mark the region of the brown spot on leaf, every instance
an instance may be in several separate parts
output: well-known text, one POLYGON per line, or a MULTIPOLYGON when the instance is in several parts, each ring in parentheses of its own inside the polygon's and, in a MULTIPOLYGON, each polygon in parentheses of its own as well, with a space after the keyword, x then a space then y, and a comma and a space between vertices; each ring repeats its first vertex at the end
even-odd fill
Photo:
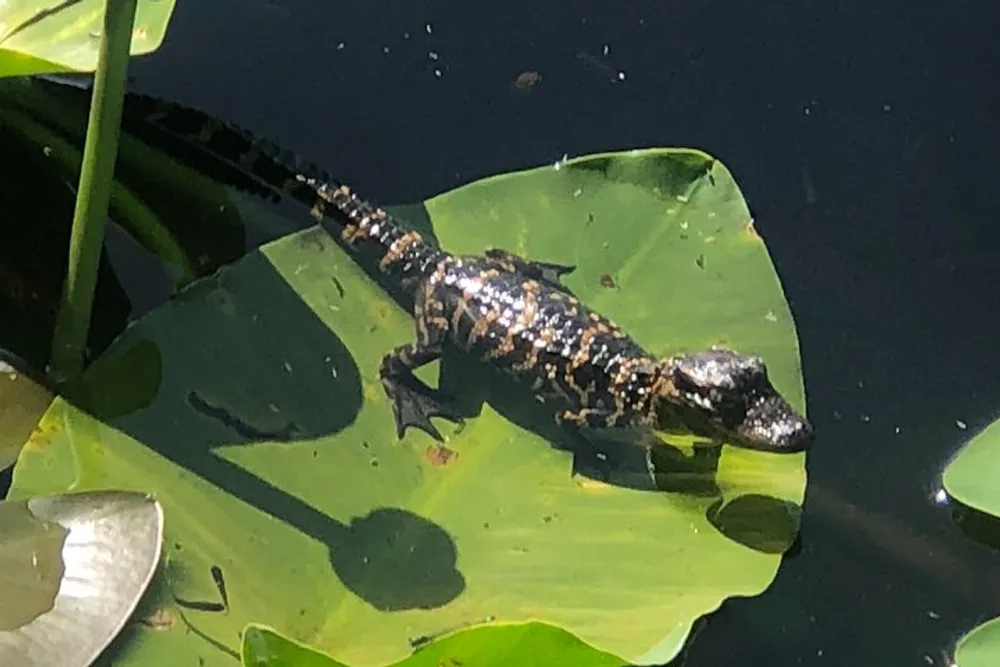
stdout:
POLYGON ((609 274, 604 274, 600 276, 600 283, 603 287, 607 288, 612 289, 616 287, 616 283, 613 277, 609 274))
POLYGON ((151 629, 158 630, 165 630, 169 629, 173 626, 174 620, 173 614, 169 610, 161 608, 155 611, 147 617, 140 619, 141 624, 151 629))
POLYGON ((444 467, 451 463, 454 459, 458 457, 458 452, 450 449, 442 445, 428 445, 424 453, 425 459, 434 467, 444 467))

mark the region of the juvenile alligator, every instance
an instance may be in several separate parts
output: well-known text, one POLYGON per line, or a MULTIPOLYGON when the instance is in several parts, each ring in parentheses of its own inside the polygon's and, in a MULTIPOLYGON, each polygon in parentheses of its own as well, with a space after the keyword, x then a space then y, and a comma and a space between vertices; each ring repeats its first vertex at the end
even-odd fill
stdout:
POLYGON ((170 133, 197 143, 211 154, 229 161, 276 196, 284 193, 305 204, 321 227, 353 249, 374 252, 380 270, 413 298, 416 339, 387 352, 380 363, 379 376, 392 408, 398 438, 414 426, 440 441, 443 437, 431 421, 434 416, 460 423, 461 417, 446 396, 416 378, 413 371, 439 358, 446 343, 525 381, 538 396, 562 399, 565 406, 554 413, 555 421, 579 436, 582 428, 607 428, 681 430, 748 449, 787 453, 805 450, 813 440, 813 427, 772 387, 763 359, 720 347, 657 359, 611 320, 578 301, 560 281, 576 267, 528 259, 495 247, 475 256, 455 255, 442 249, 353 190, 241 128, 191 109, 146 98, 132 98, 132 109, 146 100, 145 120, 170 133))

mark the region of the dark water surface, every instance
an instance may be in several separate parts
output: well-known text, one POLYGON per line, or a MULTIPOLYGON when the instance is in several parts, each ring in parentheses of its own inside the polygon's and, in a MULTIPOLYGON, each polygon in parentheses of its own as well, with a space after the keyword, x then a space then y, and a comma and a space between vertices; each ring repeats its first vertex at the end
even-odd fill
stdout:
POLYGON ((1000 40, 1000 4, 964 0, 948 3, 869 2, 805 3, 525 2, 308 2, 304 0, 216 0, 179 3, 163 50, 133 65, 134 89, 193 105, 245 125, 321 165, 384 203, 415 201, 480 177, 595 151, 662 145, 700 147, 724 161, 740 184, 776 263, 799 327, 809 406, 820 436, 809 459, 810 484, 800 553, 785 561, 771 590, 756 599, 729 601, 694 642, 685 664, 695 667, 775 665, 941 665, 954 640, 976 623, 1000 612, 1000 557, 962 534, 948 512, 931 501, 941 467, 962 443, 1000 414, 1000 265, 996 156, 1000 147, 1000 40), (542 76, 527 94, 511 92, 516 77, 527 70, 542 76))

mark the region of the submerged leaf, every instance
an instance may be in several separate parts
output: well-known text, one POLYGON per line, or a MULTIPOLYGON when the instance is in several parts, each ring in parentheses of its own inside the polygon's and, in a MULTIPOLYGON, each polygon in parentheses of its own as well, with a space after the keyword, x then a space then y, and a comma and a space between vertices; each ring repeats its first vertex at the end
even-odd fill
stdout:
MULTIPOLYGON (((805 484, 804 455, 770 455, 672 438, 654 451, 652 479, 639 447, 601 440, 604 457, 564 451, 548 405, 539 404, 525 388, 461 359, 443 359, 440 380, 479 412, 460 429, 439 422, 447 441, 442 445, 413 430, 399 442, 376 372, 383 354, 414 337, 414 322, 328 236, 314 228, 266 245, 136 322, 90 371, 91 393, 128 394, 100 383, 129 381, 126 374, 101 370, 139 345, 159 359, 158 393, 150 404, 122 415, 119 401, 91 401, 98 420, 59 400, 45 418, 56 433, 47 445, 25 447, 15 470, 15 494, 112 485, 155 490, 169 514, 170 565, 161 581, 163 596, 150 602, 173 609, 185 624, 137 630, 117 664, 153 666, 203 661, 207 667, 229 664, 246 623, 263 622, 354 667, 384 665, 408 657, 412 641, 490 622, 514 623, 541 620, 569 631, 590 646, 642 665, 668 662, 680 649, 693 621, 731 596, 757 595, 769 585, 794 534, 805 484)), ((805 405, 794 326, 772 266, 735 183, 723 165, 694 150, 651 150, 593 156, 474 183, 401 212, 416 226, 455 252, 475 253, 494 245, 540 260, 578 266, 565 280, 575 293, 612 317, 659 356, 724 343, 766 358, 773 383, 800 409, 805 405), (603 275, 614 275, 615 289, 604 287, 603 275)))

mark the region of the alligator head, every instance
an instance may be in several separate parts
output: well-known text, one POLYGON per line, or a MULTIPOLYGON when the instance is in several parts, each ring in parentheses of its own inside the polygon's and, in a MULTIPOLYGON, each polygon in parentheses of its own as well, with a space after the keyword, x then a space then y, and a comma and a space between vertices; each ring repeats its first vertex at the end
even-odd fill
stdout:
POLYGON ((760 357, 746 355, 724 348, 713 348, 663 360, 661 364, 661 382, 658 392, 657 412, 660 428, 667 430, 681 426, 693 433, 747 449, 779 453, 802 452, 810 446, 814 437, 811 425, 777 391, 769 380, 766 366, 760 357))

